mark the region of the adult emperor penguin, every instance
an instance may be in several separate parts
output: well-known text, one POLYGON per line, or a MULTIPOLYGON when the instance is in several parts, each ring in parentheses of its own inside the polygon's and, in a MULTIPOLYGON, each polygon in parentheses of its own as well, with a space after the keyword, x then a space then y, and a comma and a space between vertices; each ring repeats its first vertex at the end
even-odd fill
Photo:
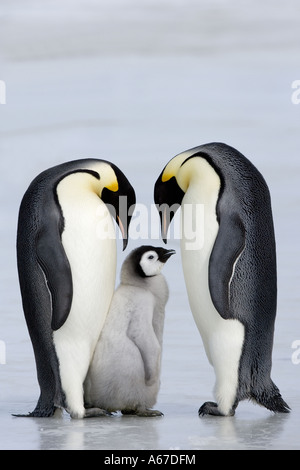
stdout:
POLYGON ((151 409, 156 402, 160 384, 160 375, 165 307, 168 297, 168 287, 161 270, 165 263, 176 251, 150 246, 141 246, 131 252, 122 265, 121 274, 121 282, 114 294, 106 321, 101 333, 87 377, 85 384, 85 399, 87 406, 96 407, 110 411, 121 410, 123 414, 135 414, 139 416, 159 416, 163 414, 159 411, 151 409))
POLYGON ((202 338, 207 356, 214 368, 216 377, 215 396, 217 403, 207 401, 199 408, 199 415, 214 415, 223 416, 234 415, 238 402, 244 399, 251 399, 274 412, 288 412, 289 408, 282 398, 278 389, 270 378, 277 291, 275 240, 269 190, 262 176, 249 160, 232 147, 221 143, 210 143, 186 151, 174 157, 164 168, 155 185, 154 198, 160 212, 163 238, 166 243, 168 226, 177 208, 181 205, 181 248, 183 269, 191 310, 202 338), (168 213, 170 206, 173 212, 168 213))
POLYGON ((101 410, 84 410, 83 383, 114 292, 116 264, 116 234, 111 214, 113 214, 122 232, 125 249, 131 215, 128 209, 135 205, 135 193, 124 174, 113 164, 105 160, 83 159, 60 164, 43 172, 34 179, 22 199, 19 214, 17 240, 17 254, 19 278, 24 312, 35 355, 40 394, 35 410, 25 416, 43 417, 52 416, 56 408, 65 408, 73 418, 103 414, 101 410))

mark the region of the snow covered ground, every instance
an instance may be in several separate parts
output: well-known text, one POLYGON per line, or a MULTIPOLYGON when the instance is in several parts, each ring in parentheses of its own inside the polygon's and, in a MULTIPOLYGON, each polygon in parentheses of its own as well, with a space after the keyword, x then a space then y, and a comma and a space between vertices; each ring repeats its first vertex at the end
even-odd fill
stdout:
MULTIPOLYGON (((0 317, 0 449, 299 449, 300 389, 299 247, 300 159, 300 94, 295 81, 300 79, 299 64, 300 42, 300 6, 297 0, 280 1, 164 0, 50 0, 0 0, 0 80, 7 86, 0 89, 1 226, 0 317), (237 148, 251 160, 265 176, 271 191, 277 242, 278 270, 278 306, 273 355, 273 379, 293 411, 288 415, 274 415, 262 408, 247 402, 240 404, 234 418, 198 418, 198 408, 204 401, 213 399, 214 373, 206 358, 201 340, 189 309, 182 273, 178 240, 171 240, 168 246, 178 252, 163 269, 171 291, 166 314, 161 387, 156 408, 165 413, 163 418, 143 418, 116 416, 78 421, 71 420, 68 415, 46 419, 30 419, 11 417, 12 413, 26 413, 34 408, 38 395, 34 358, 22 311, 16 268, 15 245, 17 215, 21 198, 31 180, 41 171, 56 164, 76 158, 97 157, 111 160, 123 170, 135 188, 139 204, 150 208, 153 201, 153 185, 166 162, 180 151, 211 141, 223 141, 237 148)), ((141 244, 163 245, 162 241, 142 230, 131 240, 124 255, 119 241, 119 267, 128 251, 141 244)), ((151 219, 153 234, 158 233, 158 218, 154 210, 151 219)))

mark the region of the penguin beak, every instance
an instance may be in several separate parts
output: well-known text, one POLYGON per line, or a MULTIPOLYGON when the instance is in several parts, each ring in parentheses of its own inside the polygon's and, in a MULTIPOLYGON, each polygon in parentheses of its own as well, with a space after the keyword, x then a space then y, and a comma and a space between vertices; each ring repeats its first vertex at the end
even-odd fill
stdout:
POLYGON ((161 232, 164 243, 167 243, 167 234, 170 223, 181 204, 184 195, 184 191, 180 188, 178 184, 175 175, 166 181, 164 178, 164 170, 157 180, 155 184, 154 191, 154 199, 157 209, 159 213, 161 225, 161 232))
POLYGON ((129 227, 134 209, 136 200, 134 191, 132 187, 127 189, 125 193, 121 190, 116 193, 115 194, 118 199, 118 203, 115 205, 116 213, 115 218, 121 232, 123 240, 123 251, 125 250, 128 244, 128 235, 129 227))
POLYGON ((135 207, 136 199, 135 192, 131 185, 129 187, 121 189, 119 196, 119 211, 116 215, 116 220, 122 234, 123 240, 123 251, 125 250, 128 244, 128 235, 129 227, 135 207))
POLYGON ((123 252, 126 248, 128 243, 128 232, 133 212, 135 207, 136 199, 135 192, 133 188, 129 182, 122 173, 121 175, 122 177, 118 179, 118 191, 113 191, 105 187, 102 192, 101 198, 106 205, 111 214, 115 219, 120 229, 122 235, 123 241, 123 252))
POLYGON ((122 220, 118 214, 116 217, 116 221, 119 227, 122 234, 123 240, 123 251, 125 250, 128 244, 128 229, 130 222, 131 216, 130 219, 127 215, 127 222, 125 226, 123 225, 122 220))
POLYGON ((173 255, 176 254, 176 251, 172 249, 170 250, 168 250, 161 248, 161 251, 159 255, 159 261, 163 262, 161 263, 166 263, 169 258, 173 255))
POLYGON ((165 203, 161 208, 162 209, 158 209, 159 211, 161 223, 161 232, 162 238, 165 244, 167 243, 167 236, 168 230, 171 220, 171 219, 173 216, 174 215, 170 216, 169 205, 168 207, 165 203))

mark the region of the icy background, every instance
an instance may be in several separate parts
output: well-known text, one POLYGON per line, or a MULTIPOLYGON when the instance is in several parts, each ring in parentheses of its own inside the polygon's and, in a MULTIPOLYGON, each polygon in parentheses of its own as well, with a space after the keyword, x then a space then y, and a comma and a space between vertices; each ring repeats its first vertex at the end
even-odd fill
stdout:
MULTIPOLYGON (((0 399, 0 449, 300 449, 300 387, 299 248, 300 158, 300 104, 292 103, 292 83, 300 78, 300 5, 298 0, 279 1, 193 0, 0 0, 0 79, 6 82, 6 104, 0 104, 1 218, 0 346, 6 346, 6 351, 0 351, 0 399), (75 421, 67 415, 46 419, 14 418, 11 414, 32 411, 39 395, 32 349, 22 311, 16 268, 15 243, 17 218, 20 201, 31 180, 41 171, 56 164, 76 158, 97 157, 111 160, 123 170, 135 188, 138 202, 149 207, 152 203, 153 185, 166 162, 180 151, 211 141, 223 141, 237 148, 255 164, 268 182, 271 191, 277 242, 278 268, 278 312, 275 332, 272 376, 292 410, 290 415, 273 415, 267 410, 247 402, 240 403, 234 418, 198 418, 198 408, 204 401, 213 399, 214 375, 189 309, 181 268, 179 242, 173 239, 168 246, 178 251, 163 269, 171 291, 166 316, 161 387, 156 408, 165 413, 164 418, 116 417, 75 421)), ((162 245, 162 240, 131 239, 125 255, 136 246, 147 243, 162 245)), ((124 258, 119 241, 119 265, 124 258)), ((152 216, 152 226, 158 223, 157 217, 152 216)))

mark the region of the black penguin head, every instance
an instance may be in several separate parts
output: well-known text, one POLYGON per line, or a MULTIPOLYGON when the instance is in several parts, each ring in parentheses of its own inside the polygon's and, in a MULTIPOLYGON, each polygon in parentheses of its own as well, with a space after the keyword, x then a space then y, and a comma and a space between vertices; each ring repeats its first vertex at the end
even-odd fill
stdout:
MULTIPOLYGON (((112 217, 115 219, 121 231, 123 238, 123 251, 128 243, 128 230, 135 206, 136 199, 134 189, 122 171, 115 165, 107 160, 93 159, 82 159, 73 161, 54 167, 50 170, 56 173, 60 170, 60 174, 55 183, 55 197, 57 200, 57 189, 60 182, 69 176, 75 174, 82 174, 89 175, 93 177, 87 181, 83 179, 82 184, 97 195, 105 204, 112 217)), ((43 173, 39 176, 49 173, 49 169, 43 173)))
POLYGON ((196 159, 199 157, 206 160, 215 170, 219 175, 219 171, 208 154, 200 150, 200 146, 177 155, 168 162, 155 183, 154 192, 154 200, 160 216, 162 236, 164 242, 167 243, 167 233, 169 225, 178 209, 181 205, 184 196, 189 186, 190 182, 197 172, 196 159))
POLYGON ((154 200, 160 216, 162 236, 163 241, 167 244, 167 236, 168 228, 176 212, 180 206, 183 198, 185 194, 185 190, 180 187, 177 179, 177 175, 182 165, 187 157, 182 157, 183 153, 170 160, 170 162, 165 167, 156 181, 154 189, 154 200))
POLYGON ((121 231, 123 239, 123 251, 127 247, 128 241, 128 230, 135 206, 136 200, 135 191, 125 176, 119 168, 113 164, 109 163, 115 173, 117 181, 117 188, 112 188, 104 187, 102 191, 101 198, 106 205, 111 214, 115 219, 121 231))
POLYGON ((167 236, 168 228, 176 212, 180 206, 184 195, 184 193, 177 183, 175 176, 173 176, 168 180, 162 180, 163 171, 162 173, 156 182, 154 192, 154 200, 160 217, 162 236, 163 241, 167 244, 167 236))
POLYGON ((157 276, 160 272, 164 265, 171 256, 176 253, 175 250, 169 250, 159 247, 155 247, 149 245, 145 246, 142 246, 132 251, 129 257, 133 267, 135 274, 143 278, 157 276))

